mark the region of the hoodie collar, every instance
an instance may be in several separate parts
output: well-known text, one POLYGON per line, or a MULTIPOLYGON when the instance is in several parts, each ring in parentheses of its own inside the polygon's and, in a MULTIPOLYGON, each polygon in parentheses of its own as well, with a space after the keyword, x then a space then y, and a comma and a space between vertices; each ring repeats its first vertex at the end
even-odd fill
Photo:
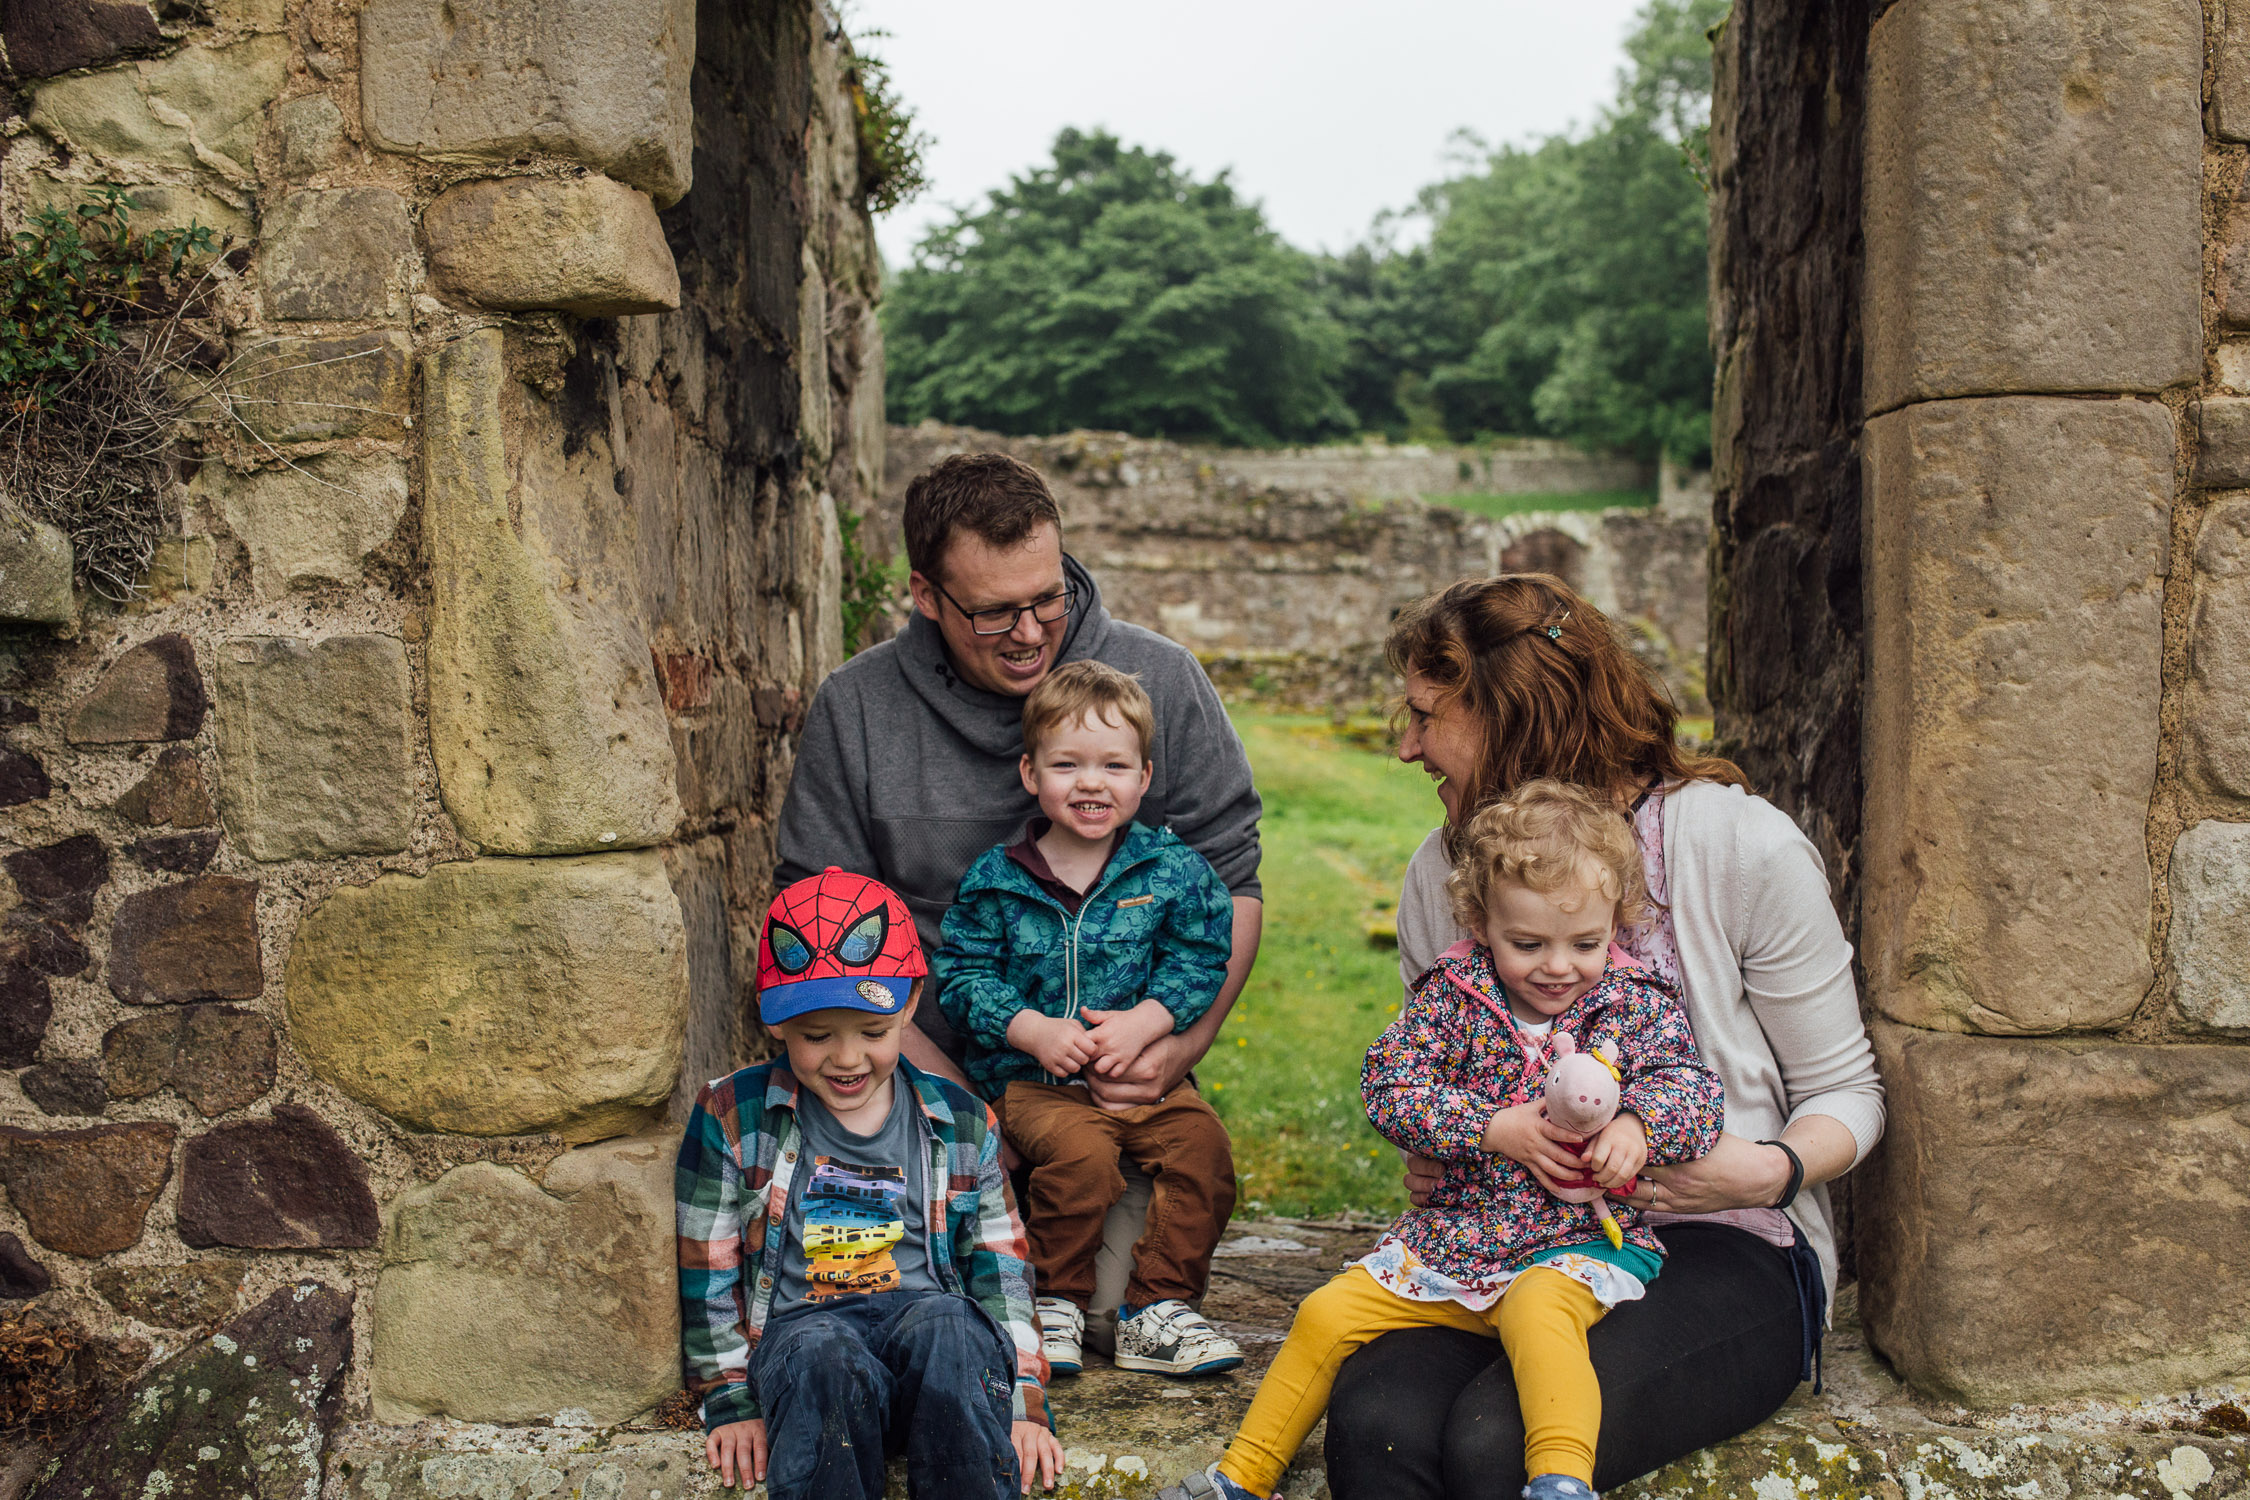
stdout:
MULTIPOLYGON (((1012 759, 1021 753, 1022 697, 985 691, 968 683, 958 675, 935 624, 915 610, 897 639, 897 663, 910 688, 930 711, 983 754, 1012 759)), ((1055 665, 1096 656, 1107 642, 1112 621, 1091 575, 1067 553, 1062 560, 1067 580, 1078 595, 1055 665)))

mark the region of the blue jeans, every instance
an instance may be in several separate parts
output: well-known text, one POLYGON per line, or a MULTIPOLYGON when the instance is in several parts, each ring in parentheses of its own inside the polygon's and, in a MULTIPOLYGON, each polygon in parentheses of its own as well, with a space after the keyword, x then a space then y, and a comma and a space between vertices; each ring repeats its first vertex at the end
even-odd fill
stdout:
POLYGON ((768 1493, 772 1500, 881 1500, 887 1453, 904 1452, 911 1495, 936 1500, 1016 1500, 1019 1474, 1010 1437, 1015 1355, 986 1311, 964 1295, 933 1292, 889 1292, 791 1308, 769 1324, 753 1355, 747 1376, 764 1412, 769 1442, 768 1493))

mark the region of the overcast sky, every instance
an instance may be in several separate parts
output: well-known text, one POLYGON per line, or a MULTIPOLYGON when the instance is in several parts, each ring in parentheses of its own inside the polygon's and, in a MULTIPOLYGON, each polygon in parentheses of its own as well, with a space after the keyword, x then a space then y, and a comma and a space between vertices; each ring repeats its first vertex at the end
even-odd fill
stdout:
POLYGON ((1408 206, 1418 187, 1445 174, 1448 136, 1463 125, 1496 142, 1517 141, 1587 124, 1612 93, 1624 38, 1640 0, 1145 0, 1090 5, 1082 0, 855 0, 847 14, 852 32, 888 31, 870 44, 936 144, 928 156, 933 185, 927 195, 877 221, 886 258, 900 265, 928 225, 1044 159, 1061 127, 1105 127, 1129 143, 1169 152, 1200 178, 1231 166, 1237 191, 1263 202, 1270 223, 1301 248, 1339 250, 1362 238, 1378 211, 1408 206))

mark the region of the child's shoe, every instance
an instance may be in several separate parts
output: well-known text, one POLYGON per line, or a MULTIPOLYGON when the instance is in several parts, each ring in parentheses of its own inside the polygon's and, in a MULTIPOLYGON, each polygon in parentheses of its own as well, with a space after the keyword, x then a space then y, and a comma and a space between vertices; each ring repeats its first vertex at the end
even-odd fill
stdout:
POLYGON ((1041 1327, 1043 1352, 1052 1376, 1076 1375, 1083 1367, 1083 1340, 1085 1317, 1084 1311, 1065 1298, 1039 1297, 1035 1300, 1038 1320, 1041 1327))
MULTIPOLYGON (((1262 1500, 1256 1495, 1240 1486, 1219 1471, 1218 1463, 1214 1462, 1201 1472, 1190 1475, 1179 1484, 1160 1491, 1157 1500, 1262 1500)), ((1277 1492, 1270 1500, 1283 1500, 1277 1492)))
POLYGON ((1180 1376, 1213 1374, 1239 1367, 1243 1359, 1241 1350, 1183 1301, 1169 1299, 1155 1302, 1119 1320, 1113 1362, 1119 1368, 1180 1376))
POLYGON ((1532 1478, 1523 1491, 1524 1500, 1597 1500, 1596 1491, 1587 1484, 1573 1476, 1557 1473, 1547 1473, 1532 1478))

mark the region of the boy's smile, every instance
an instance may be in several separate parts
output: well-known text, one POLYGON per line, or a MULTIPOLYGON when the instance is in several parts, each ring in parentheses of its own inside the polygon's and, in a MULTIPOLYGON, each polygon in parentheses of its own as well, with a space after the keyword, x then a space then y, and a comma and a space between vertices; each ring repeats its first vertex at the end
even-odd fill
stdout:
POLYGON ((1144 759, 1137 731, 1108 717, 1089 715, 1072 724, 1060 726, 1048 734, 1036 753, 1023 756, 1020 772, 1026 789, 1036 796, 1042 812, 1059 832, 1087 843, 1105 841, 1134 818, 1152 778, 1152 765, 1144 759))
POLYGON ((800 1085, 814 1094, 845 1127, 857 1134, 874 1134, 891 1109, 891 1084, 916 1002, 912 998, 897 1014, 887 1016, 846 1008, 816 1010, 768 1027, 784 1043, 791 1068, 800 1085))

